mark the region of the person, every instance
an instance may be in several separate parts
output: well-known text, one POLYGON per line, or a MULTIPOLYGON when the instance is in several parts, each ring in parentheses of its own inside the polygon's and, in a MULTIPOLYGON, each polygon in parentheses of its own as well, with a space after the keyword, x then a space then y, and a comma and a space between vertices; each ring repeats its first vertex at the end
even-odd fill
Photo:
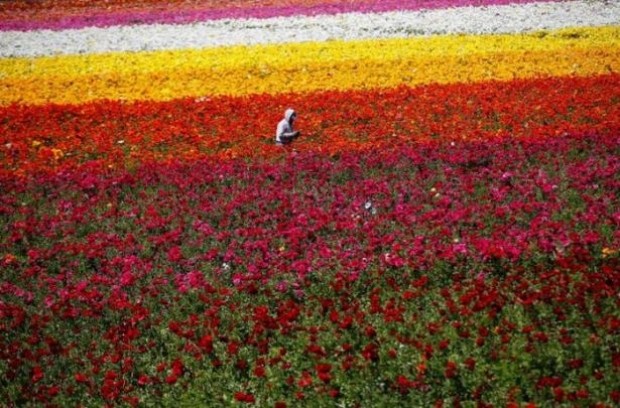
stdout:
POLYGON ((294 122, 297 117, 297 113, 292 109, 290 108, 285 111, 284 118, 278 123, 276 131, 276 144, 280 146, 284 145, 289 144, 295 139, 300 136, 300 132, 295 130, 294 129, 294 122))

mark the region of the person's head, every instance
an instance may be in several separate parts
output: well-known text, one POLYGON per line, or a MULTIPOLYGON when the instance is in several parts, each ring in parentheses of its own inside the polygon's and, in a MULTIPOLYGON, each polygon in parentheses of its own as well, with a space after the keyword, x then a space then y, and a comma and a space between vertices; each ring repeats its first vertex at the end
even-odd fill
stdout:
POLYGON ((285 119, 290 123, 291 123, 296 119, 297 115, 297 114, 294 109, 290 108, 285 111, 285 119))

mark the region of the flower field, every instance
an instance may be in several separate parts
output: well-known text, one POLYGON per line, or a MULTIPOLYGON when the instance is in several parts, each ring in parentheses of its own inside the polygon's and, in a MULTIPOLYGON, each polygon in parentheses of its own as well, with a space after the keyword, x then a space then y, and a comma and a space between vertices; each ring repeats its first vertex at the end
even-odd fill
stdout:
POLYGON ((104 2, 42 0, 34 3, 0 2, 0 406, 65 406, 459 407, 616 407, 620 402, 620 3, 605 1, 417 0, 274 0, 269 2, 204 0, 111 0, 104 2), (274 145, 275 126, 288 106, 297 109, 302 136, 287 148, 274 145))

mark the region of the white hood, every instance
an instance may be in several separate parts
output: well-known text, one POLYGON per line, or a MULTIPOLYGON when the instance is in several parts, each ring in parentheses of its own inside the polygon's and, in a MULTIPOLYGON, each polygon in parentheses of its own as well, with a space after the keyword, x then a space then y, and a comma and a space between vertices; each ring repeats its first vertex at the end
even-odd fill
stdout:
POLYGON ((289 122, 290 124, 291 120, 291 117, 296 114, 295 110, 291 108, 290 108, 285 111, 285 115, 284 116, 288 123, 289 122))

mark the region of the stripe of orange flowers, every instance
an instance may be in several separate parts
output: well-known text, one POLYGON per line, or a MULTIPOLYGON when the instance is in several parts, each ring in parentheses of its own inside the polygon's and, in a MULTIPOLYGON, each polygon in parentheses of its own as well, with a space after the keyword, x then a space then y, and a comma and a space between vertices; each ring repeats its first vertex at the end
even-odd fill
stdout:
POLYGON ((266 157, 281 153, 272 145, 275 126, 286 107, 292 106, 299 111, 298 127, 304 132, 295 147, 300 150, 311 150, 333 153, 339 151, 434 139, 467 140, 509 136, 522 138, 556 136, 568 133, 592 132, 606 134, 620 131, 620 74, 584 78, 571 77, 472 84, 430 85, 416 88, 400 87, 395 89, 368 91, 337 91, 269 96, 201 98, 159 102, 124 103, 116 101, 90 103, 78 106, 49 105, 4 107, 0 109, 0 160, 4 174, 24 175, 34 172, 76 167, 85 162, 93 160, 114 167, 127 167, 146 162, 179 159, 189 160, 207 156, 226 157, 266 157))

